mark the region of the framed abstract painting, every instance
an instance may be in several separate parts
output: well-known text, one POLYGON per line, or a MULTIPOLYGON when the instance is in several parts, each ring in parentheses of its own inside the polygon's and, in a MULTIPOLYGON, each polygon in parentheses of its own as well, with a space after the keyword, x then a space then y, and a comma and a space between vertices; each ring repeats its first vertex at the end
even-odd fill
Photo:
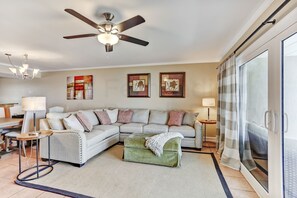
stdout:
POLYGON ((163 72, 165 73, 160 73, 160 97, 171 97, 184 98, 185 96, 185 72, 166 72, 168 73, 163 72))
POLYGON ((85 75, 83 76, 73 76, 67 77, 67 100, 92 100, 93 98, 93 75, 85 75))
POLYGON ((128 80, 127 85, 127 89, 128 93, 127 96, 130 97, 150 97, 150 73, 141 73, 139 74, 128 74, 127 78, 128 80))

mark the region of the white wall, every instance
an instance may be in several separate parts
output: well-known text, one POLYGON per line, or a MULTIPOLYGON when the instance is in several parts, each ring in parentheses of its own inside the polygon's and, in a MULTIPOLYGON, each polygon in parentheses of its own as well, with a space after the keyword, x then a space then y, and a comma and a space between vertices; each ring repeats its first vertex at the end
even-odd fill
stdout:
MULTIPOLYGON (((21 80, 0 78, 0 103, 20 102, 22 96, 47 96, 47 107, 58 105, 65 107, 66 111, 71 111, 81 109, 86 109, 102 107, 116 107, 162 109, 166 110, 173 109, 180 109, 189 110, 200 113, 199 119, 203 119, 207 118, 207 109, 201 107, 201 101, 203 97, 213 97, 217 98, 217 88, 216 69, 217 63, 207 63, 203 64, 171 65, 156 66, 134 67, 99 69, 74 71, 52 72, 43 73, 41 79, 27 80, 21 80), (159 98, 159 72, 178 72, 186 72, 186 98, 159 98), (93 100, 80 100, 78 101, 66 99, 66 77, 74 75, 93 75, 93 96, 93 100), (127 73, 151 73, 151 98, 127 98, 127 73)), ((215 136, 215 126, 208 126, 208 136, 215 136)), ((211 109, 211 119, 216 119, 216 109, 211 109)))

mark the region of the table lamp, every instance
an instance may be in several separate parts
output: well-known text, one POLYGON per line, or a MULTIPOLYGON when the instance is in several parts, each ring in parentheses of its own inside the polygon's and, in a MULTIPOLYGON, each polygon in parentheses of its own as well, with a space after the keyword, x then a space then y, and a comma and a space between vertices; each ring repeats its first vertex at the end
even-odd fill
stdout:
POLYGON ((208 120, 209 120, 210 114, 210 108, 209 107, 215 107, 215 98, 203 98, 202 101, 202 106, 204 107, 208 107, 208 120))
POLYGON ((23 97, 22 100, 22 110, 25 111, 32 111, 33 113, 34 131, 35 136, 37 134, 36 129, 36 112, 38 111, 42 111, 46 110, 46 97, 23 97))

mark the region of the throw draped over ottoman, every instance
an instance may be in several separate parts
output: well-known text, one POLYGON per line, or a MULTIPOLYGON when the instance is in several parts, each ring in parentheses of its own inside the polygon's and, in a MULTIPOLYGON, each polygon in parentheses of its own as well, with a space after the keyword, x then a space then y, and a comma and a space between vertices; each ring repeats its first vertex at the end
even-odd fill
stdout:
POLYGON ((159 165, 173 167, 180 167, 181 163, 181 158, 182 154, 181 147, 181 138, 173 138, 171 139, 164 145, 163 150, 163 154, 159 157, 154 154, 151 150, 145 147, 145 137, 150 137, 156 134, 135 133, 131 135, 124 139, 124 160, 126 161, 143 163, 159 165))

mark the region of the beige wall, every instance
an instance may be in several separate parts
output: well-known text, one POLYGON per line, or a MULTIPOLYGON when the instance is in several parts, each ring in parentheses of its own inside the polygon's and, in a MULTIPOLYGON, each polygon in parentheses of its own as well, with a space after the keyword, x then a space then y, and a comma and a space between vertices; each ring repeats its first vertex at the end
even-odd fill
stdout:
MULTIPOLYGON (((166 110, 171 109, 181 109, 194 111, 200 113, 198 119, 205 119, 207 116, 207 109, 201 107, 201 99, 204 97, 217 97, 216 67, 219 63, 208 63, 204 64, 172 65, 155 66, 135 67, 100 69, 74 71, 52 72, 43 73, 41 79, 27 80, 20 80, 4 78, 0 78, 0 103, 15 102, 20 102, 22 96, 47 96, 47 107, 58 105, 65 107, 66 111, 71 111, 81 109, 86 109, 102 107, 116 107, 162 109, 166 110), (173 72, 178 71, 186 72, 186 98, 159 98, 159 72, 173 72), (93 75, 94 96, 93 100, 82 100, 76 101, 70 100, 66 100, 66 77, 75 75, 93 75), (127 73, 151 73, 151 98, 127 98, 127 73)), ((207 131, 209 136, 215 136, 215 126, 210 126, 207 131)), ((211 119, 216 119, 216 109, 211 109, 211 119)))

